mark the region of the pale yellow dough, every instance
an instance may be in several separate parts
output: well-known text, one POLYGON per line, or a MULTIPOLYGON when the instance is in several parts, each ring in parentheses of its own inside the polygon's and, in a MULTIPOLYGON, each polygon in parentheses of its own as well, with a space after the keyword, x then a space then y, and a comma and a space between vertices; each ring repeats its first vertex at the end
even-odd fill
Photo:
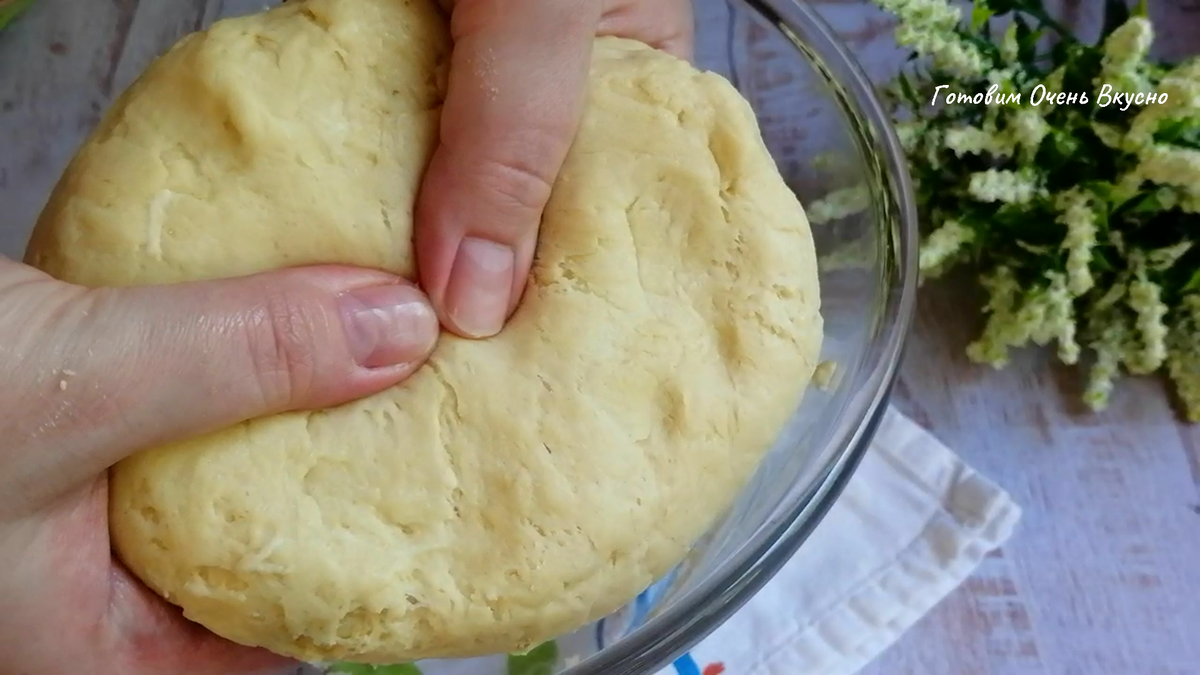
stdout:
MULTIPOLYGON (((618 608, 672 566, 735 498, 801 398, 817 364, 822 331, 814 250, 807 219, 769 157, 747 103, 720 77, 633 42, 602 37, 596 42, 586 115, 545 214, 536 262, 522 305, 503 334, 483 342, 444 336, 430 363, 405 383, 376 396, 318 413, 282 414, 134 456, 111 472, 111 528, 115 548, 133 572, 200 623, 228 639, 300 658, 390 662, 522 650, 618 608)), ((411 234, 414 193, 435 141, 449 45, 447 27, 433 0, 310 0, 218 24, 177 44, 123 96, 71 164, 39 221, 26 260, 62 279, 91 286, 149 284, 231 276, 305 263, 353 263, 413 276, 411 234)))

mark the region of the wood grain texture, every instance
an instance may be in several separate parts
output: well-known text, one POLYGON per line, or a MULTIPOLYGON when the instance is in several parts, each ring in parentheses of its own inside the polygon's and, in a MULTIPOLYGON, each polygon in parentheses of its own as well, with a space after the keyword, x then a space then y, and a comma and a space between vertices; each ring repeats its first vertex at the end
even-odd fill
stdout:
MULTIPOLYGON (((986 560, 979 572, 865 671, 867 675, 1187 675, 1200 673, 1200 647, 1194 639, 1200 619, 1200 430, 1179 425, 1160 381, 1146 379, 1121 383, 1106 414, 1086 414, 1078 403, 1080 374, 1049 363, 1043 354, 1021 353, 1009 369, 997 373, 968 363, 962 351, 981 326, 970 284, 951 281, 924 289, 915 331, 897 389, 896 404, 1012 493, 1025 508, 1025 517, 1012 543, 986 560)), ((114 98, 152 58, 183 34, 220 17, 259 9, 262 0, 39 0, 31 12, 0 40, 0 253, 19 257, 32 223, 69 156, 114 98)), ((766 102, 762 125, 786 170, 805 137, 805 100, 795 73, 780 64, 776 45, 758 26, 731 13, 726 0, 697 0, 699 63, 728 76, 766 102)), ((887 17, 861 2, 825 0, 813 3, 858 56, 869 75, 880 83, 895 72, 900 60, 887 17)), ((1200 49, 1200 1, 1150 3, 1161 31, 1160 50, 1174 59, 1200 49)), ((1089 32, 1096 28, 1098 1, 1063 0, 1053 10, 1089 32)))

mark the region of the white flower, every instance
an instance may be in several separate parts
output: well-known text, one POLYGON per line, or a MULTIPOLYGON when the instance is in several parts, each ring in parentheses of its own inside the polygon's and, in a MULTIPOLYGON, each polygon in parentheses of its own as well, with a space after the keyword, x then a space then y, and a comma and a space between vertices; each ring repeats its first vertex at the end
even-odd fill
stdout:
POLYGON ((960 158, 966 155, 978 155, 989 153, 994 155, 1006 157, 1011 154, 1011 151, 997 134, 986 131, 977 127, 967 125, 946 129, 944 140, 945 147, 953 152, 960 158))
POLYGON ((1200 195, 1189 192, 1184 194, 1178 195, 1178 206, 1183 212, 1193 214, 1200 213, 1200 195))
POLYGON ((1024 108, 1016 111, 1008 118, 1008 132, 1014 144, 1025 149, 1028 157, 1032 157, 1050 131, 1050 127, 1043 117, 1034 110, 1024 108))
POLYGON ((1136 314, 1136 327, 1140 337, 1139 344, 1140 348, 1127 355, 1126 364, 1132 373, 1139 374, 1150 374, 1160 368, 1166 357, 1166 346, 1167 328, 1163 322, 1168 310, 1161 298, 1161 287, 1146 278, 1144 265, 1139 264, 1134 279, 1129 286, 1128 305, 1136 314))
MULTIPOLYGON (((1134 169, 1126 172, 1121 177, 1113 186, 1109 196, 1109 201, 1114 204, 1120 204, 1136 196, 1140 191, 1145 179, 1140 173, 1136 166, 1134 169)), ((1120 233, 1115 230, 1109 231, 1120 237, 1120 233)))
POLYGON ((1061 90, 1064 82, 1066 65, 1058 67, 1048 75, 1043 81, 1045 88, 1051 92, 1057 92, 1061 90))
POLYGON ((1155 191, 1155 196, 1162 210, 1170 210, 1180 205, 1181 201, 1185 200, 1189 197, 1190 193, 1182 193, 1176 189, 1168 187, 1162 187, 1155 191))
POLYGON ((1095 312, 1108 310, 1125 298, 1128 288, 1128 280, 1124 275, 1110 287, 1100 299, 1095 302, 1092 308, 1095 312))
POLYGON ((934 32, 927 29, 909 24, 901 24, 896 31, 896 40, 901 45, 912 47, 918 54, 932 58, 935 66, 963 79, 977 76, 985 70, 987 64, 983 56, 974 45, 964 41, 951 31, 934 32))
POLYGON ((1113 65, 1129 64, 1144 60, 1153 42, 1154 36, 1152 23, 1146 17, 1138 16, 1133 16, 1109 35, 1103 46, 1103 63, 1113 65))
POLYGON ((990 365, 994 368, 1001 368, 1008 362, 1008 347, 1021 339, 1021 331, 1018 327, 1014 328, 1017 301, 1020 289, 1010 268, 1006 266, 999 266, 990 274, 984 274, 979 281, 989 294, 989 300, 983 310, 990 316, 981 336, 967 347, 967 356, 974 361, 990 365))
POLYGON ((1016 91, 1013 81, 1014 76, 1018 70, 1018 66, 1013 66, 1005 69, 995 69, 991 70, 987 73, 985 78, 989 84, 993 84, 998 86, 997 94, 1007 94, 1016 91))
POLYGON ((1038 187, 1033 177, 1026 172, 1018 172, 1003 170, 990 169, 985 171, 972 173, 970 177, 968 191, 973 198, 982 202, 996 202, 1022 204, 1029 202, 1038 192, 1038 187))
POLYGON ((919 55, 932 58, 936 67, 961 77, 976 77, 985 70, 987 65, 983 56, 975 46, 963 40, 955 31, 961 19, 961 10, 942 0, 876 0, 876 4, 897 16, 901 22, 896 30, 896 40, 901 45, 912 47, 919 55))
POLYGON ((845 218, 859 213, 870 207, 870 195, 866 186, 862 184, 834 191, 822 198, 809 204, 806 213, 811 224, 823 224, 845 218))
MULTIPOLYGON (((1061 92, 1065 75, 1065 65, 1057 68, 1045 77, 1042 83, 1046 91, 1050 93, 1061 92)), ((1056 103, 1047 100, 1042 102, 1036 107, 1038 114, 1044 117, 1049 114, 1057 107, 1056 103)))
POLYGON ((1043 296, 1046 307, 1044 322, 1032 337, 1037 344, 1044 345, 1055 339, 1058 343, 1058 354, 1061 361, 1069 365, 1077 363, 1080 353, 1080 347, 1075 338, 1076 330, 1073 296, 1068 290, 1066 277, 1060 272, 1047 272, 1050 283, 1043 296))
POLYGON ((1190 294, 1183 298, 1175 313, 1176 317, 1168 338, 1168 352, 1166 362, 1168 373, 1173 382, 1188 419, 1192 422, 1200 422, 1200 295, 1190 294))
POLYGON ((919 254, 919 270, 923 272, 934 270, 958 254, 964 245, 970 242, 974 236, 973 231, 963 226, 956 220, 951 219, 946 221, 922 243, 919 254))
POLYGON ((1075 338, 1075 323, 1073 299, 1068 291, 1065 278, 1061 273, 1051 272, 1047 274, 1049 285, 1023 294, 1009 267, 1001 266, 992 274, 982 277, 981 282, 991 295, 985 310, 990 315, 982 335, 967 347, 968 358, 999 368, 1007 363, 1009 348, 1025 346, 1030 341, 1041 346, 1058 341, 1060 359, 1069 364, 1077 362, 1081 350, 1075 338))
POLYGON ((937 171, 942 168, 942 159, 940 155, 940 150, 945 139, 945 135, 942 131, 934 129, 928 129, 924 137, 925 151, 923 160, 928 163, 926 168, 937 171))
MULTIPOLYGON (((1106 312, 1101 320, 1105 320, 1103 332, 1089 344, 1096 353, 1095 362, 1090 370, 1088 383, 1083 396, 1085 402, 1093 411, 1100 411, 1107 407, 1109 399, 1129 337, 1129 329, 1124 312, 1106 312)), ((1099 322, 1094 317, 1093 322, 1099 322)))
POLYGON ((1150 251, 1147 256, 1148 265, 1149 269, 1157 271, 1164 271, 1171 268, 1176 262, 1192 248, 1193 242, 1185 240, 1176 244, 1150 251))
POLYGON ((895 129, 899 142, 906 153, 910 153, 917 147, 921 140, 922 135, 926 130, 926 125, 922 122, 913 121, 895 124, 895 129))
POLYGON ((837 245, 833 250, 818 257, 818 265, 821 270, 826 273, 845 270, 858 270, 869 269, 876 260, 877 251, 872 240, 864 238, 851 239, 848 243, 837 245))
POLYGON ((1122 149, 1125 145, 1125 138, 1124 134, 1121 130, 1114 126, 1098 122, 1091 122, 1091 128, 1101 142, 1111 149, 1122 149))
POLYGON ((1019 45, 1017 37, 1017 24, 1014 22, 1009 25, 1004 35, 1000 48, 1001 57, 1006 62, 1012 62, 1017 60, 1019 55, 1019 45))
POLYGON ((1098 91, 1104 84, 1110 84, 1116 91, 1131 92, 1147 92, 1148 85, 1142 71, 1143 63, 1153 41, 1153 27, 1148 19, 1134 16, 1119 27, 1105 40, 1100 74, 1094 83, 1098 91))
POLYGON ((1132 151, 1136 151, 1153 143, 1153 135, 1165 121, 1179 119, 1200 119, 1200 58, 1194 58, 1180 64, 1165 76, 1157 88, 1158 93, 1167 95, 1167 102, 1143 107, 1132 122, 1127 137, 1127 148, 1132 151))
POLYGON ((942 0, 878 0, 876 4, 882 8, 900 17, 902 21, 915 23, 920 25, 944 30, 957 26, 961 19, 961 10, 942 0))
POLYGON ((1058 194, 1057 206, 1061 213, 1057 221, 1063 224, 1067 230, 1062 246, 1067 252, 1067 274, 1068 286, 1072 294, 1077 297, 1082 295, 1092 288, 1094 282, 1089 269, 1097 234, 1096 218, 1090 195, 1076 188, 1058 194))
POLYGON ((1139 163, 1133 174, 1138 179, 1179 188, 1186 193, 1195 194, 1200 193, 1200 151, 1189 149, 1157 145, 1153 145, 1146 148, 1141 154, 1139 163))

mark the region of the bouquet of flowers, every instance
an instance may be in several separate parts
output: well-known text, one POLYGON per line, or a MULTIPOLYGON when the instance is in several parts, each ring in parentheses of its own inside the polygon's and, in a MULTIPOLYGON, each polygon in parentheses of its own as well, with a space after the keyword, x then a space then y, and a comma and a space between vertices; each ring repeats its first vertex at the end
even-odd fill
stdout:
POLYGON ((967 349, 970 359, 999 368, 1006 364, 1010 347, 1054 344, 1063 363, 1091 362, 1085 401, 1096 411, 1103 408, 1120 373, 1168 375, 1190 421, 1200 420, 1200 246, 1200 70, 1200 59, 1173 65, 1148 58, 1154 32, 1143 2, 1132 9, 1118 0, 1108 0, 1103 35, 1097 44, 1085 44, 1047 13, 1039 0, 977 0, 968 16, 943 0, 873 0, 898 17, 897 42, 911 50, 911 66, 890 89, 899 133, 915 184, 922 227, 920 270, 924 280, 964 265, 974 268, 986 293, 986 328, 967 349))

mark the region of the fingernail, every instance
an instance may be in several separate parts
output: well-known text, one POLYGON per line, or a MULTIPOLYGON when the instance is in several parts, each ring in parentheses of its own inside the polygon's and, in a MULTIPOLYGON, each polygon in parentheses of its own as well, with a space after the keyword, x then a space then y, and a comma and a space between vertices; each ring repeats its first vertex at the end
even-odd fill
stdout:
POLYGON ((378 368, 409 363, 420 360, 428 354, 437 340, 439 327, 436 315, 420 291, 405 285, 391 285, 356 289, 343 294, 338 299, 343 325, 351 355, 359 365, 368 368, 378 368))
POLYGON ((445 296, 445 309, 450 320, 459 330, 471 337, 488 337, 500 332, 507 316, 513 280, 515 256, 511 248, 488 240, 466 237, 460 244, 452 269, 445 296))

